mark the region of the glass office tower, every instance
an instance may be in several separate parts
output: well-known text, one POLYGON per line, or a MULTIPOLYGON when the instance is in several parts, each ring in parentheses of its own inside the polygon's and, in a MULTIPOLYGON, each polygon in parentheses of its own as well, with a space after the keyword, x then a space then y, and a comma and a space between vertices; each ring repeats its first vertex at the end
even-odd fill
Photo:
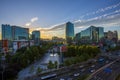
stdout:
POLYGON ((13 39, 12 36, 13 38, 12 31, 13 31, 11 26, 9 25, 3 25, 2 23, 2 40, 13 40, 13 39))
POLYGON ((28 28, 24 28, 17 26, 12 26, 13 32, 13 39, 16 40, 28 40, 29 38, 29 29, 28 28))
POLYGON ((81 31, 81 38, 80 38, 82 42, 87 43, 97 42, 101 40, 104 36, 104 28, 103 27, 99 27, 91 26, 85 30, 81 31))
POLYGON ((66 41, 67 43, 71 43, 73 41, 74 35, 74 26, 71 22, 67 22, 66 24, 65 31, 66 41))
POLYGON ((43 38, 43 35, 47 38, 51 39, 50 38, 52 39, 53 36, 55 36, 59 38, 63 39, 64 43, 69 43, 73 42, 74 34, 74 25, 70 22, 66 22, 68 23, 61 24, 53 27, 51 30, 47 31, 41 31, 42 36, 43 38))
POLYGON ((38 45, 39 45, 40 41, 40 31, 35 30, 35 31, 32 32, 32 39, 33 39, 35 44, 38 45))
POLYGON ((17 26, 3 25, 2 23, 2 40, 6 40, 4 39, 9 40, 23 40, 21 39, 28 40, 29 38, 29 29, 28 28, 24 28, 17 26))
POLYGON ((2 24, 2 30, 1 28, 2 32, 2 46, 3 50, 8 50, 8 46, 9 48, 12 47, 12 43, 13 37, 12 31, 13 31, 11 26, 10 25, 6 25, 2 24))
POLYGON ((102 27, 98 27, 99 31, 99 40, 103 38, 104 36, 104 28, 102 27))
POLYGON ((2 24, 2 40, 3 42, 7 40, 7 45, 10 47, 12 47, 12 41, 17 40, 28 40, 29 38, 29 29, 27 28, 23 28, 18 26, 14 26, 6 25, 2 24))

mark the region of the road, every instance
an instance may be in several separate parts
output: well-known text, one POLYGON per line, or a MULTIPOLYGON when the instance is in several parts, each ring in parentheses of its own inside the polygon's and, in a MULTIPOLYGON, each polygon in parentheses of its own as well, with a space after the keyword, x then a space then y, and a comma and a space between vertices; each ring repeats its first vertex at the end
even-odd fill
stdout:
POLYGON ((88 80, 115 80, 115 78, 116 78, 119 73, 120 75, 120 55, 119 57, 120 51, 116 51, 118 52, 110 53, 104 54, 110 57, 117 58, 117 61, 114 61, 114 63, 108 66, 106 67, 108 68, 104 68, 93 75, 92 75, 91 79, 88 80), (105 69, 109 69, 112 71, 110 72, 106 72, 105 69))
POLYGON ((115 62, 115 63, 107 67, 108 68, 109 68, 113 71, 111 72, 106 72, 104 69, 100 71, 91 78, 90 80, 115 80, 115 79, 120 72, 120 62, 115 62))
MULTIPOLYGON (((120 58, 120 56, 117 55, 119 54, 111 53, 109 56, 108 54, 107 57, 110 57, 108 58, 104 57, 105 60, 102 62, 98 62, 98 59, 96 62, 89 64, 90 63, 85 63, 80 65, 76 65, 75 67, 75 65, 71 67, 67 67, 67 68, 62 70, 61 73, 61 75, 59 71, 57 72, 59 73, 55 72, 57 75, 58 76, 51 79, 46 79, 49 80, 77 80, 79 76, 80 77, 81 76, 82 78, 82 76, 94 74, 91 78, 91 79, 88 79, 90 80, 111 80, 116 77, 117 73, 120 72, 119 68, 117 67, 120 67, 120 64, 113 64, 114 61, 115 63, 116 58, 120 58), (99 70, 101 67, 103 67, 102 71, 103 69, 104 71, 104 68, 108 67, 111 66, 112 71, 111 75, 107 73, 106 73, 103 71, 102 73, 100 72, 101 70, 99 70), (99 78, 98 76, 98 79, 97 79, 94 77, 98 74, 99 78), (83 66, 81 69, 80 66, 83 65, 83 66), (93 73, 96 72, 96 71, 98 70, 98 72, 97 73, 93 73), (110 75, 110 79, 109 77, 110 75), (114 70, 115 69, 117 70, 114 70), (115 74, 112 74, 113 73, 115 74), (77 74, 79 75, 76 75, 77 74), (96 79, 94 79, 93 78, 94 78, 96 79)), ((35 79, 37 80, 41 80, 40 77, 42 76, 37 76, 39 77, 35 79)), ((106 54, 104 55, 101 56, 106 56, 106 54)), ((117 53, 119 53, 118 51, 117 53)), ((50 74, 52 74, 51 72, 50 74)), ((49 75, 48 73, 47 75, 49 75)), ((44 74, 43 76, 45 76, 44 74)))
MULTIPOLYGON (((69 80, 73 79, 71 80, 76 80, 80 77, 87 75, 95 74, 88 80, 110 80, 115 78, 118 72, 120 72, 119 68, 117 67, 120 67, 120 64, 112 64, 106 67, 110 67, 112 69, 112 73, 113 73, 115 74, 111 74, 104 72, 104 68, 107 68, 105 67, 101 70, 99 70, 100 68, 107 65, 116 60, 116 58, 120 58, 120 56, 118 56, 120 52, 120 51, 118 52, 113 53, 107 54, 109 53, 102 54, 102 58, 106 59, 105 60, 101 62, 97 61, 100 59, 98 58, 97 57, 96 61, 91 61, 81 64, 81 63, 77 65, 74 65, 59 69, 59 70, 49 72, 49 73, 38 75, 34 77, 32 77, 28 79, 25 80, 41 80, 41 77, 53 74, 57 74, 57 76, 50 79, 46 79, 49 80, 69 80), (96 73, 95 73, 98 69, 99 71, 96 73), (107 57, 103 57, 103 56, 107 56, 107 57), (110 58, 107 58, 108 56, 110 58), (110 75, 110 79, 109 77, 110 75), (81 67, 82 66, 84 67, 81 67)), ((59 57, 55 54, 57 56, 56 58, 53 59, 53 56, 55 55, 48 53, 45 55, 50 55, 42 60, 45 60, 42 62, 46 63, 50 60, 54 60, 53 61, 57 59, 58 59, 59 62, 59 59, 57 57, 59 57)))
MULTIPOLYGON (((53 74, 57 74, 57 77, 55 77, 51 79, 46 79, 49 80, 59 80, 64 79, 62 80, 67 80, 71 79, 76 80, 78 77, 91 74, 92 72, 93 74, 92 70, 96 71, 96 70, 105 65, 113 61, 113 60, 108 59, 109 58, 104 57, 105 61, 104 61, 100 63, 96 60, 97 61, 93 61, 91 60, 84 63, 70 66, 67 67, 54 72, 49 73, 44 75, 45 74, 41 75, 37 75, 39 76, 35 77, 35 80, 41 80, 41 77, 53 74), (110 62, 106 63, 107 59, 108 60, 110 62)), ((33 80, 32 78, 31 80, 33 80)))

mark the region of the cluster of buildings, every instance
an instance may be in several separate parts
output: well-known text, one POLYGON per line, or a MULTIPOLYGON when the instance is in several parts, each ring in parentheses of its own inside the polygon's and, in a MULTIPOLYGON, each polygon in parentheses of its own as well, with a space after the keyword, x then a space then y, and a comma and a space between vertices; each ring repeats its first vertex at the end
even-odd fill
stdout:
POLYGON ((104 36, 104 29, 105 28, 101 27, 90 26, 90 27, 76 34, 76 42, 79 43, 79 42, 84 43, 95 43, 101 41, 102 38, 103 40, 104 36))
POLYGON ((5 24, 6 25, 2 24, 1 31, 2 36, 1 45, 1 51, 4 52, 9 52, 7 51, 12 50, 14 52, 18 49, 25 46, 39 45, 40 41, 40 31, 33 31, 32 34, 29 34, 29 28, 25 28, 18 26, 13 26, 5 24))
MULTIPOLYGON (((63 29, 58 29, 60 30, 56 31, 56 35, 55 33, 52 38, 52 42, 60 42, 66 44, 79 44, 77 45, 82 44, 100 44, 98 43, 102 44, 107 43, 106 45, 109 45, 117 43, 118 39, 118 35, 117 31, 113 31, 112 33, 112 31, 104 32, 104 28, 103 27, 99 27, 91 26, 84 30, 83 30, 80 32, 76 34, 74 32, 74 24, 70 22, 68 22, 63 25, 63 29)), ((4 51, 8 51, 9 49, 13 49, 11 50, 15 51, 19 48, 26 46, 39 45, 40 43, 40 31, 35 30, 34 32, 33 30, 31 35, 29 32, 29 28, 25 28, 17 26, 6 25, 2 25, 2 42, 0 44, 2 44, 1 47, 2 45, 2 50, 4 51)))
POLYGON ((116 46, 116 44, 118 41, 118 35, 117 31, 113 31, 112 33, 112 31, 104 32, 104 28, 103 27, 99 27, 91 26, 86 29, 80 32, 75 35, 75 42, 78 44, 95 44, 99 45, 97 44, 102 45, 100 44, 104 45, 104 44, 108 46, 112 46, 112 47, 116 46))
POLYGON ((75 34, 74 31, 74 24, 70 23, 72 22, 67 22, 64 26, 63 24, 64 28, 63 30, 59 30, 58 33, 58 34, 62 34, 63 38, 60 38, 62 37, 58 35, 57 38, 55 35, 52 39, 52 41, 55 42, 61 42, 63 41, 64 43, 71 44, 103 44, 107 43, 107 45, 116 44, 118 40, 118 35, 117 31, 113 31, 112 33, 112 31, 104 32, 104 28, 102 27, 91 26, 84 30, 82 30, 82 31, 75 34))

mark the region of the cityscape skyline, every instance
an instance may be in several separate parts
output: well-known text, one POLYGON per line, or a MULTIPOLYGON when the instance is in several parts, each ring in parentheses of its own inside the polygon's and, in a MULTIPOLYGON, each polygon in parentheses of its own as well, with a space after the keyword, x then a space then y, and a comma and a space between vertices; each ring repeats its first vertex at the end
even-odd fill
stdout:
POLYGON ((0 24, 11 24, 25 27, 30 28, 30 31, 35 30, 40 30, 41 32, 41 37, 44 38, 49 38, 50 34, 49 33, 53 34, 54 36, 55 32, 52 31, 54 31, 62 29, 64 24, 69 21, 75 24, 75 33, 77 33, 87 28, 92 25, 100 27, 104 27, 105 31, 105 32, 109 30, 117 30, 118 32, 119 40, 120 38, 120 22, 119 24, 120 16, 120 4, 119 0, 113 1, 115 0, 107 1, 102 1, 104 0, 96 1, 94 0, 90 2, 88 0, 84 0, 78 1, 79 0, 74 1, 70 0, 63 0, 59 1, 53 0, 55 1, 44 0, 46 1, 40 0, 34 0, 25 1, 21 0, 21 1, 14 0, 10 1, 6 0, 1 0, 1 5, 0 3, 1 9, 1 17, 0 24), (11 6, 5 6, 9 4, 13 5, 11 6), (21 13, 19 12, 24 13, 21 15, 17 13, 21 13), (66 3, 68 4, 70 5, 66 5, 66 3), (58 24, 59 23, 63 23, 62 24, 58 24), (75 6, 70 6, 73 5, 75 6), (57 24, 57 25, 56 25, 53 24, 57 24), (92 11, 91 9, 92 7, 92 11), (10 16, 9 14, 10 12, 10 16))
POLYGON ((120 80, 120 0, 0 0, 0 58, 0 80, 120 80))

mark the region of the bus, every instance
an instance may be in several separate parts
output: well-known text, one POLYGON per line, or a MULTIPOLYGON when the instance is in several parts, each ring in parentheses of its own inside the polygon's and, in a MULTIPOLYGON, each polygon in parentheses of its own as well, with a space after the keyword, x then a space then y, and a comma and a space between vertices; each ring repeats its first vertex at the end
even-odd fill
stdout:
POLYGON ((55 74, 51 74, 49 75, 43 76, 42 75, 41 80, 46 80, 54 78, 58 75, 55 74))

